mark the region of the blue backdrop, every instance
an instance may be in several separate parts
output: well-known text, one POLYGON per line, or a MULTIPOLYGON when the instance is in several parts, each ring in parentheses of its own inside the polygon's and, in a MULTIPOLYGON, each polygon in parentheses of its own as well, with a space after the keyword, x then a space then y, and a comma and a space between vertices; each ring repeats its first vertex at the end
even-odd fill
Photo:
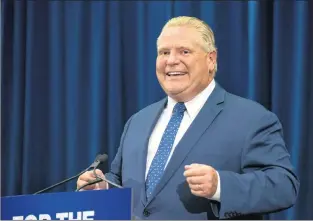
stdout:
MULTIPOLYGON (((2 4, 1 23, 2 64, 1 87, 1 189, 2 195, 29 194, 75 174, 89 165, 98 153, 108 153, 110 163, 115 156, 124 124, 129 117, 137 111, 164 96, 155 76, 156 40, 162 27, 169 18, 180 15, 196 16, 206 21, 212 28, 215 33, 218 52, 218 69, 216 80, 228 91, 259 102, 277 114, 282 123, 287 147, 292 156, 292 161, 301 180, 300 194, 296 206, 286 211, 270 216, 277 219, 313 219, 313 115, 313 1, 200 1, 154 1, 136 1, 128 2, 106 1, 29 1, 3 0, 2 4)), ((76 188, 76 180, 53 191, 71 191, 76 188)))

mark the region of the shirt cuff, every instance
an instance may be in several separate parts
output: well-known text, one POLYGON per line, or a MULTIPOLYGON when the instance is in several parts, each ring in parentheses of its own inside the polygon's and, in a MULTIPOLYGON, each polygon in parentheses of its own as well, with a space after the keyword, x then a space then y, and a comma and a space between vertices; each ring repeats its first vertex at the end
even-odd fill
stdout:
POLYGON ((220 180, 219 173, 216 171, 218 179, 217 189, 214 195, 213 196, 208 198, 208 199, 213 200, 220 202, 220 190, 221 192, 220 187, 220 180))

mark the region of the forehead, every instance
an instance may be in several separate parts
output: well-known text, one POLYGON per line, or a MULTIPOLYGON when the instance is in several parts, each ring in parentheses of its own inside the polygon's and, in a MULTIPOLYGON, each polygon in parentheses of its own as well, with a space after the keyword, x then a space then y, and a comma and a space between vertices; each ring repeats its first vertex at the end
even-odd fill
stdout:
POLYGON ((181 27, 171 27, 165 28, 161 34, 160 35, 158 39, 157 45, 158 49, 161 48, 170 48, 175 47, 173 48, 184 47, 191 47, 193 48, 200 47, 201 41, 201 36, 199 32, 195 29, 190 27, 186 27, 185 26, 181 27))

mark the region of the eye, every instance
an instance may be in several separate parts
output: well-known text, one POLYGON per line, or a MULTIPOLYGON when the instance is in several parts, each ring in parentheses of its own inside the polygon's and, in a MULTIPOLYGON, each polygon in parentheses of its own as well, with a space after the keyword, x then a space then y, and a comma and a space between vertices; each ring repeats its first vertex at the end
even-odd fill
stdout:
POLYGON ((159 55, 169 55, 169 52, 167 51, 161 51, 160 50, 159 55))
POLYGON ((185 49, 185 50, 182 51, 183 55, 184 53, 185 55, 190 53, 190 51, 185 49))

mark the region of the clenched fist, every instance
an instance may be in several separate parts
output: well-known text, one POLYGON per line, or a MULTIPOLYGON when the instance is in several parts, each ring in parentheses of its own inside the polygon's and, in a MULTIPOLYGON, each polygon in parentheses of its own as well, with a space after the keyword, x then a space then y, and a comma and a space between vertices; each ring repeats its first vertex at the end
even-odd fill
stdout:
POLYGON ((194 195, 207 198, 212 198, 212 197, 215 193, 217 189, 218 183, 218 177, 217 173, 215 169, 207 165, 201 164, 193 164, 189 165, 186 165, 184 175, 191 191, 194 195))
MULTIPOLYGON (((77 189, 89 182, 93 181, 97 178, 96 177, 93 172, 94 171, 88 171, 79 176, 79 177, 77 181, 77 189)), ((107 189, 107 182, 103 181, 102 182, 90 185, 87 186, 82 189, 86 190, 94 190, 107 189)), ((99 177, 104 178, 104 175, 101 170, 97 169, 96 168, 96 173, 99 177)))

